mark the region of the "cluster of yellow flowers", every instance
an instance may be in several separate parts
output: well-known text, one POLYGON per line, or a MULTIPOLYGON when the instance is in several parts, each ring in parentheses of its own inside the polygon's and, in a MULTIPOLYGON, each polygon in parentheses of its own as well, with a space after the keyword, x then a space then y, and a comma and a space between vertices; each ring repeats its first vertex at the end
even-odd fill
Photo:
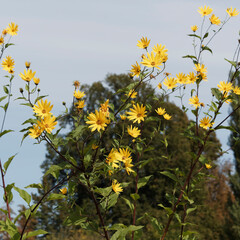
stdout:
POLYGON ((44 102, 41 98, 41 100, 37 102, 38 103, 34 105, 33 110, 33 111, 36 115, 38 119, 36 124, 34 124, 32 128, 29 129, 29 134, 31 138, 37 138, 44 132, 51 133, 57 123, 56 118, 50 111, 52 110, 53 104, 52 106, 50 101, 49 103, 46 99, 44 102))
POLYGON ((33 81, 34 82, 36 86, 40 83, 40 79, 36 77, 35 78, 36 71, 33 72, 30 68, 31 63, 27 61, 26 60, 25 65, 26 69, 24 69, 24 73, 25 74, 21 73, 19 75, 22 79, 23 80, 29 83, 32 79, 33 81))
POLYGON ((160 108, 162 107, 159 108, 155 110, 159 116, 163 116, 165 118, 163 119, 170 120, 172 118, 168 113, 167 115, 165 108, 160 108))
POLYGON ((83 109, 85 105, 84 106, 85 102, 84 100, 80 100, 85 96, 85 93, 80 91, 78 88, 80 87, 80 82, 78 81, 74 81, 74 84, 73 84, 75 87, 74 96, 77 100, 77 102, 75 104, 76 108, 79 109, 83 109))
POLYGON ((236 86, 232 86, 234 85, 230 82, 220 81, 221 82, 217 85, 219 89, 222 93, 223 94, 223 98, 227 100, 224 101, 227 103, 233 102, 232 101, 231 99, 227 99, 232 92, 237 95, 240 95, 240 87, 236 86))

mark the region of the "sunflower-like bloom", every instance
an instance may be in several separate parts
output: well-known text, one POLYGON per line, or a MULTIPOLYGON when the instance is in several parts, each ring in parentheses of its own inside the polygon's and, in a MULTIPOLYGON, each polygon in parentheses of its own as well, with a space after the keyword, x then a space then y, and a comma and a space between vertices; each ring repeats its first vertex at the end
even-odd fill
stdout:
POLYGON ((177 83, 182 84, 186 84, 187 82, 187 76, 185 74, 181 73, 180 73, 176 75, 176 79, 177 83))
POLYGON ((33 81, 35 84, 36 85, 38 85, 40 83, 40 79, 36 77, 35 78, 34 76, 33 81))
POLYGON ((51 115, 51 114, 50 110, 51 111, 53 107, 53 104, 52 106, 50 101, 49 103, 47 100, 43 101, 42 99, 38 101, 37 104, 35 104, 33 108, 33 112, 34 112, 39 116, 42 118, 47 117, 45 116, 51 115))
POLYGON ((100 111, 101 111, 107 116, 105 117, 109 117, 109 99, 107 99, 107 101, 105 103, 101 104, 100 111))
POLYGON ((177 82, 175 78, 171 77, 167 77, 166 80, 165 78, 163 83, 168 89, 172 89, 176 87, 177 87, 177 82))
POLYGON ((120 115, 120 117, 123 121, 124 120, 128 117, 125 115, 120 115))
POLYGON ((163 115, 164 119, 169 120, 173 117, 166 113, 163 115))
POLYGON ((112 150, 111 148, 110 154, 109 152, 107 159, 106 157, 106 162, 107 164, 112 166, 114 168, 119 168, 119 160, 118 160, 116 155, 117 151, 117 150, 113 148, 112 150))
POLYGON ((25 62, 25 66, 28 70, 30 68, 31 62, 27 61, 25 62))
POLYGON ((213 167, 209 164, 205 163, 205 167, 208 169, 211 169, 213 167))
POLYGON ((194 32, 196 32, 198 28, 198 26, 196 25, 192 26, 191 25, 191 30, 194 32))
POLYGON ((160 108, 162 107, 159 108, 155 110, 158 115, 160 115, 160 116, 165 114, 166 112, 165 108, 160 108))
POLYGON ((224 92, 228 92, 227 93, 231 91, 233 89, 232 84, 233 83, 227 82, 222 81, 217 85, 220 91, 224 93, 224 92))
POLYGON ((85 123, 90 124, 89 129, 90 127, 92 132, 96 130, 99 132, 101 131, 99 130, 104 130, 107 125, 108 119, 107 119, 105 114, 101 111, 99 111, 95 110, 95 115, 94 113, 90 113, 88 117, 86 117, 90 120, 85 123))
POLYGON ((223 98, 227 100, 224 101, 228 104, 232 102, 232 99, 226 99, 230 96, 229 95, 226 91, 223 95, 223 98))
POLYGON ((204 64, 198 64, 200 63, 196 64, 195 65, 194 71, 195 70, 200 73, 200 74, 208 72, 207 71, 207 69, 206 69, 204 64))
POLYGON ((1 46, 4 42, 4 40, 3 36, 0 36, 0 44, 1 46))
POLYGON ((12 22, 13 23, 10 23, 6 29, 7 33, 12 36, 15 35, 17 35, 18 29, 18 25, 12 22))
POLYGON ((239 10, 238 12, 235 7, 233 10, 232 6, 231 8, 227 8, 226 12, 227 12, 230 17, 237 16, 239 14, 239 10))
POLYGON ((132 99, 136 98, 137 94, 137 92, 132 89, 125 95, 128 97, 132 96, 131 97, 132 99))
POLYGON ((125 169, 128 175, 132 172, 133 172, 135 171, 130 168, 134 166, 132 163, 131 165, 132 159, 128 159, 124 162, 125 168, 125 169))
POLYGON ((74 97, 79 100, 80 99, 85 96, 85 93, 78 90, 75 90, 74 93, 74 97))
POLYGON ((233 88, 233 92, 237 95, 240 95, 240 87, 236 86, 233 88))
POLYGON ((2 34, 4 36, 8 35, 7 34, 7 30, 5 29, 3 29, 2 34))
POLYGON ((144 107, 142 103, 141 106, 137 103, 137 105, 133 105, 133 106, 134 107, 129 110, 131 111, 126 113, 129 115, 127 118, 132 121, 133 121, 134 124, 136 122, 141 123, 139 122, 144 121, 144 117, 148 116, 146 115, 145 106, 144 107))
POLYGON ((57 123, 56 118, 55 116, 51 116, 50 114, 48 115, 42 119, 41 118, 41 122, 38 121, 38 125, 44 130, 42 131, 45 131, 50 134, 51 133, 54 128, 55 130, 55 126, 57 123))
POLYGON ((58 190, 64 195, 68 194, 67 193, 67 188, 65 187, 61 189, 58 190))
POLYGON ((15 62, 14 61, 11 57, 12 56, 7 56, 6 59, 3 59, 2 66, 3 70, 10 72, 8 71, 13 70, 15 62))
POLYGON ((120 184, 120 183, 117 182, 117 180, 113 180, 112 184, 112 188, 115 193, 118 194, 123 191, 123 189, 120 184))
POLYGON ((211 118, 209 117, 204 117, 204 118, 200 120, 200 127, 204 128, 205 129, 212 127, 212 125, 215 123, 212 122, 211 124, 211 118))
POLYGON ((201 106, 201 102, 200 104, 198 96, 193 96, 193 97, 189 99, 189 104, 191 104, 196 108, 200 107, 201 106))
POLYGON ((157 54, 154 54, 154 52, 151 52, 151 56, 148 52, 147 54, 147 58, 144 54, 143 59, 144 60, 140 63, 143 64, 143 65, 151 68, 156 67, 158 69, 160 69, 159 65, 160 66, 161 66, 163 62, 161 56, 157 54))
POLYGON ((128 134, 134 138, 136 138, 141 134, 139 129, 136 127, 132 127, 132 124, 131 126, 127 128, 128 134))
POLYGON ((117 150, 115 153, 115 156, 118 161, 124 162, 128 160, 131 160, 132 162, 131 152, 126 148, 127 149, 120 148, 118 152, 117 150))
POLYGON ((141 68, 137 61, 136 60, 136 65, 131 65, 132 67, 133 68, 129 71, 133 73, 132 74, 131 73, 132 77, 137 76, 138 77, 139 76, 141 72, 141 68))
POLYGON ((34 77, 36 72, 32 72, 32 70, 28 69, 27 72, 24 68, 24 74, 20 73, 19 76, 25 81, 30 82, 33 78, 34 77))
POLYGON ((39 137, 43 131, 43 130, 38 124, 34 124, 36 125, 33 125, 33 127, 29 129, 29 135, 32 139, 33 137, 34 139, 39 137))
POLYGON ((165 45, 159 44, 161 45, 157 44, 156 47, 154 44, 153 51, 153 52, 160 56, 160 58, 164 58, 165 57, 169 54, 167 54, 168 49, 165 48, 165 45))
POLYGON ((195 82, 197 78, 197 76, 193 73, 195 72, 190 72, 187 76, 187 82, 188 84, 192 83, 196 83, 195 82))
POLYGON ((138 39, 138 44, 136 45, 140 48, 145 49, 149 46, 150 42, 151 41, 147 39, 147 37, 144 38, 143 36, 140 41, 138 39))
POLYGON ((212 13, 213 9, 208 6, 207 8, 206 4, 203 8, 202 6, 198 8, 200 9, 198 11, 202 16, 202 17, 206 16, 212 13))
POLYGON ((73 85, 75 88, 76 89, 80 87, 80 82, 77 80, 73 82, 73 85))
POLYGON ((213 14, 212 15, 209 19, 211 23, 212 24, 216 25, 220 25, 221 24, 221 20, 213 14))
POLYGON ((79 101, 75 103, 76 108, 79 109, 83 109, 84 107, 85 105, 86 107, 85 102, 84 100, 79 100, 79 101))
POLYGON ((156 86, 160 89, 162 89, 162 84, 160 83, 156 86))

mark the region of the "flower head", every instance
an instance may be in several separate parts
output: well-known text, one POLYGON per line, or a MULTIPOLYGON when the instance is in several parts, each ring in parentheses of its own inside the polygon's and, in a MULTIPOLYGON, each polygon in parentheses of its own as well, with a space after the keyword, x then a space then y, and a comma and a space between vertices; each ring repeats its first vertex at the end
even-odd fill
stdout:
POLYGON ((155 52, 158 56, 159 54, 160 58, 166 58, 164 57, 168 56, 167 51, 169 50, 165 48, 165 45, 162 46, 162 44, 159 45, 158 43, 157 45, 153 47, 153 52, 155 52))
POLYGON ((4 42, 4 40, 3 36, 0 36, 0 44, 1 46, 4 42))
POLYGON ((30 68, 31 62, 26 61, 25 64, 25 66, 28 70, 30 68))
POLYGON ((165 114, 166 112, 165 108, 160 108, 162 107, 159 108, 155 110, 158 115, 160 115, 160 116, 165 114))
POLYGON ((76 80, 76 81, 73 82, 73 85, 75 88, 76 89, 80 87, 80 82, 76 80))
POLYGON ((200 120, 200 127, 204 128, 205 129, 212 127, 212 125, 215 123, 212 122, 211 124, 211 118, 209 117, 204 117, 204 118, 200 120))
POLYGON ((224 92, 228 92, 227 93, 231 91, 233 89, 232 84, 231 82, 226 82, 222 81, 217 85, 220 91, 224 93, 224 92))
POLYGON ((137 61, 136 60, 136 65, 132 65, 132 69, 129 71, 133 73, 132 74, 131 73, 132 77, 137 76, 138 77, 139 76, 141 72, 141 68, 137 61))
POLYGON ((207 69, 206 69, 204 64, 198 64, 200 63, 196 64, 195 65, 194 71, 195 70, 200 73, 200 74, 208 72, 207 71, 207 69))
POLYGON ((39 137, 43 131, 43 130, 38 124, 34 124, 36 125, 33 125, 33 127, 29 129, 29 135, 32 139, 33 137, 34 139, 39 137))
POLYGON ((109 152, 107 159, 106 157, 106 162, 107 164, 112 166, 114 168, 119 168, 119 160, 118 160, 116 155, 117 151, 117 150, 113 148, 112 150, 111 148, 110 154, 109 152))
POLYGON ((207 8, 206 4, 203 8, 202 6, 198 8, 200 9, 198 11, 201 15, 203 16, 201 17, 206 16, 212 13, 213 9, 208 6, 207 8))
POLYGON ((194 83, 196 81, 197 77, 194 73, 195 72, 190 72, 187 76, 187 83, 194 83))
POLYGON ((160 83, 156 86, 160 89, 162 89, 162 84, 160 83))
POLYGON ((177 83, 182 84, 186 84, 187 82, 187 76, 185 74, 181 73, 180 73, 176 75, 176 79, 177 83))
POLYGON ((57 123, 56 118, 55 116, 51 116, 50 114, 48 115, 42 119, 41 118, 41 122, 38 121, 38 125, 42 128, 43 132, 45 130, 46 132, 50 134, 51 133, 54 128, 55 130, 55 126, 57 123))
POLYGON ((117 151, 115 152, 115 156, 118 161, 124 162, 128 160, 131 160, 132 162, 131 152, 126 148, 127 149, 121 148, 120 147, 119 151, 117 151))
POLYGON ((7 33, 12 36, 15 35, 17 35, 18 29, 18 25, 12 22, 13 23, 10 23, 6 29, 7 33))
POLYGON ((120 115, 120 117, 123 121, 124 120, 128 117, 125 115, 120 115))
POLYGON ((117 180, 113 180, 112 184, 112 188, 115 193, 118 194, 123 191, 123 189, 120 184, 120 183, 117 182, 117 180))
POLYGON ((80 100, 76 102, 75 105, 77 109, 83 109, 85 105, 85 101, 84 100, 80 100))
POLYGON ((233 92, 237 95, 240 95, 240 87, 236 86, 233 88, 233 92))
POLYGON ((136 122, 141 123, 139 122, 144 121, 144 117, 146 117, 146 113, 145 106, 144 107, 141 103, 141 107, 138 103, 137 105, 133 105, 133 108, 130 109, 130 112, 127 112, 128 116, 129 114, 128 119, 132 121, 133 121, 134 124, 136 122))
POLYGON ((164 119, 169 120, 173 117, 166 113, 163 115, 164 119))
POLYGON ((153 53, 155 52, 151 52, 151 56, 148 52, 147 54, 147 58, 144 54, 143 59, 144 60, 140 63, 143 64, 143 65, 151 68, 156 67, 157 69, 161 69, 158 67, 161 66, 163 62, 163 61, 160 55, 156 54, 153 53))
POLYGON ((14 61, 11 57, 12 56, 7 56, 6 59, 3 59, 2 66, 3 70, 10 72, 8 71, 13 70, 15 62, 14 61))
POLYGON ((211 169, 213 167, 209 164, 205 163, 205 167, 208 169, 211 169))
POLYGON ((68 194, 67 193, 67 188, 65 187, 61 189, 58 190, 64 195, 68 194))
POLYGON ((140 41, 138 39, 138 44, 136 45, 140 48, 145 49, 149 46, 150 42, 151 41, 147 39, 147 37, 144 38, 143 36, 140 41))
POLYGON ((36 72, 32 72, 32 70, 28 69, 27 72, 24 68, 24 74, 20 73, 19 76, 25 81, 30 82, 33 78, 34 77, 36 72))
POLYGON ((107 119, 105 114, 101 111, 99 111, 95 110, 95 115, 94 113, 90 113, 88 117, 86 117, 90 120, 86 122, 86 123, 90 125, 89 128, 93 128, 91 130, 92 132, 96 130, 99 132, 101 131, 99 130, 104 130, 107 125, 108 120, 107 119))
POLYGON ((80 99, 85 96, 85 93, 78 90, 75 90, 74 93, 74 97, 79 100, 80 99))
POLYGON ((221 20, 213 14, 212 15, 209 19, 211 23, 211 24, 220 25, 221 24, 221 20))
POLYGON ((135 171, 130 168, 134 166, 132 163, 131 165, 132 159, 128 159, 124 162, 125 168, 125 169, 128 175, 132 172, 133 172, 135 171))
POLYGON ((46 101, 48 100, 43 101, 42 99, 38 101, 37 104, 35 104, 33 108, 33 112, 34 112, 39 116, 42 118, 47 117, 45 116, 51 115, 51 112, 50 112, 52 109, 53 105, 51 105, 51 102, 46 101))
POLYGON ((198 26, 196 25, 192 26, 191 25, 191 30, 194 32, 196 32, 198 28, 198 26))
POLYGON ((131 126, 127 128, 128 134, 134 138, 136 138, 141 134, 139 129, 136 127, 132 127, 132 124, 131 126))
POLYGON ((164 81, 163 83, 168 89, 172 89, 176 87, 177 87, 177 82, 175 78, 171 77, 167 77, 164 81))
POLYGON ((193 97, 189 99, 189 104, 191 104, 196 108, 200 107, 201 106, 201 102, 200 104, 198 96, 193 96, 193 97))
POLYGON ((137 94, 137 92, 132 89, 126 94, 129 98, 131 96, 132 99, 136 98, 137 94))
POLYGON ((227 8, 226 12, 227 12, 230 17, 237 16, 239 14, 239 10, 238 12, 235 7, 233 10, 232 6, 231 8, 227 8))
POLYGON ((36 86, 37 85, 38 85, 40 81, 40 79, 35 77, 34 76, 33 80, 36 86))

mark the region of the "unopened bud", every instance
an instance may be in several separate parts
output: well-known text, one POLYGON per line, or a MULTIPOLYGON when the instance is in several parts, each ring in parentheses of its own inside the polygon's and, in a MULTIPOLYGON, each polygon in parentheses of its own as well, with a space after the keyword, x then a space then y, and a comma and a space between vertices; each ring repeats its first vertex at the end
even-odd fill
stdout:
POLYGON ((20 93, 23 93, 23 88, 19 88, 20 93))
POLYGON ((38 87, 37 91, 40 92, 40 89, 38 87))
POLYGON ((150 74, 150 79, 154 78, 156 77, 152 74, 150 74))
POLYGON ((30 62, 26 61, 25 64, 26 68, 29 69, 31 64, 30 62))
POLYGON ((67 102, 62 102, 62 106, 63 104, 65 107, 66 103, 67 102))

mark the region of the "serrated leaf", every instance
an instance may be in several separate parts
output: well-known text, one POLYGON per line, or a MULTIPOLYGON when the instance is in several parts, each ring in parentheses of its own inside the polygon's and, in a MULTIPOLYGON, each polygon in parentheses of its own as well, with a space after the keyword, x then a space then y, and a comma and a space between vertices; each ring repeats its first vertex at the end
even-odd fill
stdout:
POLYGON ((31 200, 31 195, 29 194, 24 190, 14 186, 13 188, 17 191, 22 199, 26 201, 28 205, 30 204, 31 200))

